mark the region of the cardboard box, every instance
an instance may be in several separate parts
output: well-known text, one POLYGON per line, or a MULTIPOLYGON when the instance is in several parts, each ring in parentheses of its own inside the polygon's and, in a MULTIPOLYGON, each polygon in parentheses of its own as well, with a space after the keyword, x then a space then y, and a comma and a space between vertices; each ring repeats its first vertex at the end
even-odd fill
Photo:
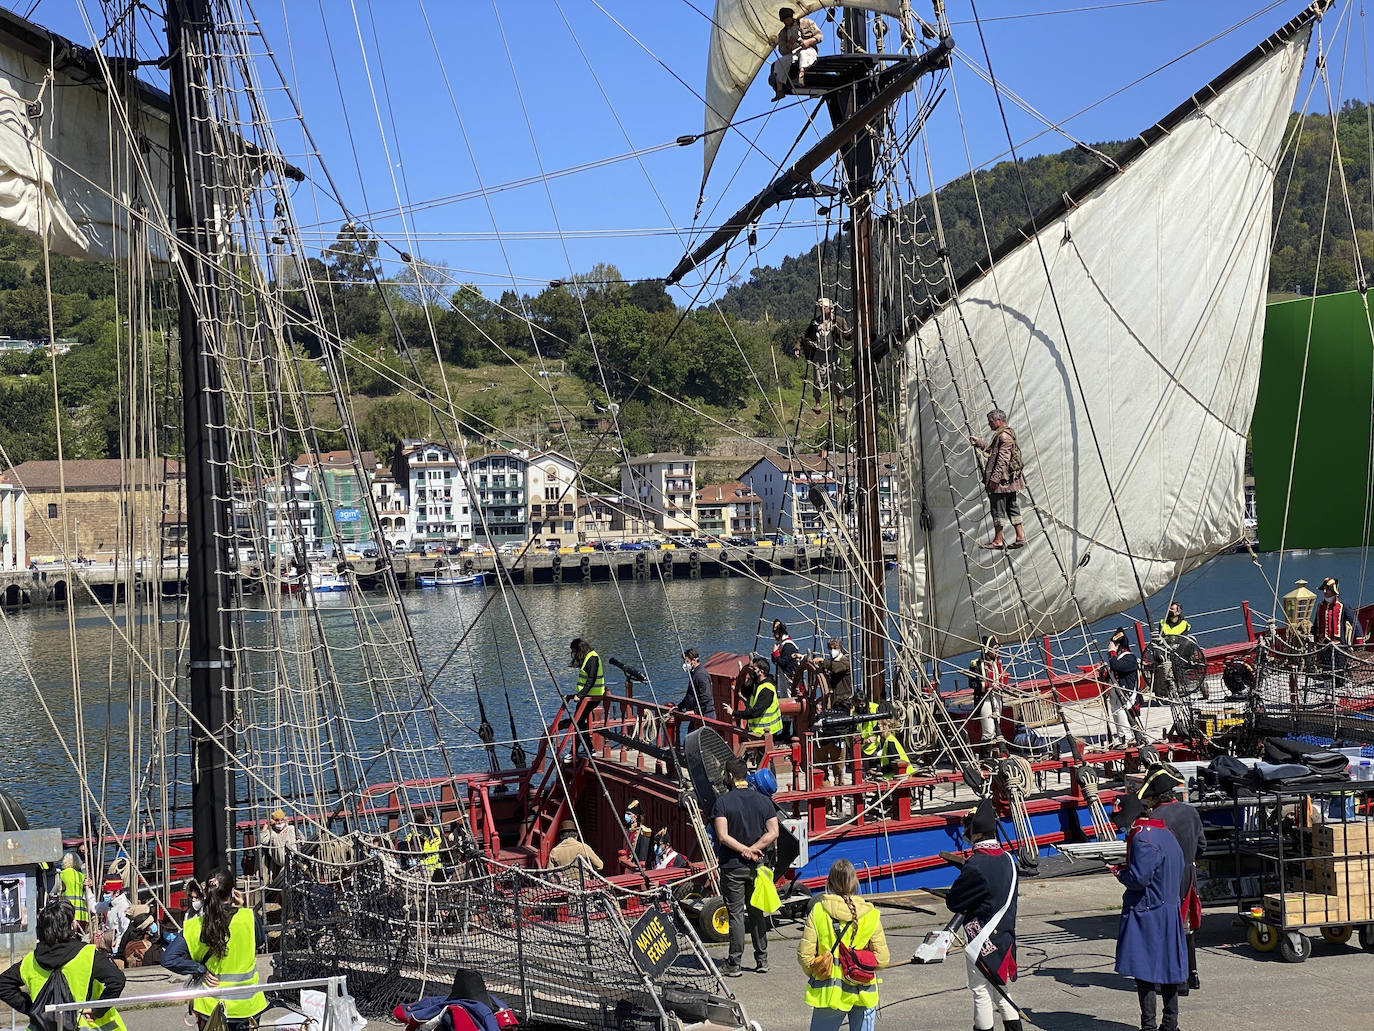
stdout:
POLYGON ((1264 896, 1265 921, 1280 926, 1311 925, 1367 920, 1369 916, 1368 899, 1359 896, 1350 897, 1312 892, 1289 892, 1284 897, 1274 894, 1264 896))
POLYGON ((1321 855, 1337 855, 1348 854, 1367 855, 1374 854, 1374 822, 1363 820, 1345 823, 1328 823, 1312 828, 1312 845, 1314 853, 1321 855))

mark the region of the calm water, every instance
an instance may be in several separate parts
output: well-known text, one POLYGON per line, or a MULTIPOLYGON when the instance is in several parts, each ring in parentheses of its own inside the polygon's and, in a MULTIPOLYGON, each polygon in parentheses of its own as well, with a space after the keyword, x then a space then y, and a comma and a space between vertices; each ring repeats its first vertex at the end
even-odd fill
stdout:
MULTIPOLYGON (((450 659, 433 685, 437 700, 454 714, 442 718, 455 765, 468 770, 486 764, 472 733, 457 717, 473 726, 480 722, 473 684, 476 676, 499 740, 509 736, 504 697, 509 696, 521 737, 536 736, 576 677, 567 665, 569 639, 586 636, 606 659, 616 657, 647 672, 654 683, 636 690, 663 702, 678 701, 686 685, 679 658, 683 649, 746 651, 755 648, 757 630, 777 616, 789 623, 801 648, 816 648, 841 625, 834 615, 844 607, 836 590, 792 577, 777 577, 769 588, 751 579, 735 577, 694 581, 517 587, 509 594, 513 617, 498 597, 464 645, 454 652, 455 643, 493 589, 465 588, 410 592, 405 599, 429 675, 450 659)), ((117 701, 127 676, 118 634, 146 631, 146 624, 113 630, 96 609, 77 608, 73 634, 65 611, 11 612, 0 621, 0 713, 4 713, 0 783, 19 799, 33 825, 64 823, 68 832, 76 828, 79 786, 61 740, 74 748, 71 640, 75 640, 86 734, 86 765, 96 796, 105 795, 117 824, 127 818, 130 741, 127 706, 117 701), (36 695, 33 681, 62 733, 56 734, 36 695)), ((1280 556, 1263 556, 1259 567, 1246 555, 1223 556, 1182 579, 1176 594, 1198 630, 1237 624, 1239 601, 1248 599, 1261 621, 1272 611, 1280 556), (1208 617, 1193 615, 1225 607, 1234 611, 1208 617)), ((1363 571, 1360 551, 1324 551, 1283 555, 1281 595, 1301 576, 1314 587, 1327 575, 1340 577, 1348 601, 1360 600, 1362 572, 1371 575, 1364 597, 1374 594, 1374 569, 1363 571)), ((346 633, 347 614, 336 597, 322 596, 326 625, 333 618, 346 633)), ((1202 640, 1210 644, 1241 636, 1233 631, 1202 640)), ((1151 609, 1157 619, 1165 606, 1160 602, 1151 609)))

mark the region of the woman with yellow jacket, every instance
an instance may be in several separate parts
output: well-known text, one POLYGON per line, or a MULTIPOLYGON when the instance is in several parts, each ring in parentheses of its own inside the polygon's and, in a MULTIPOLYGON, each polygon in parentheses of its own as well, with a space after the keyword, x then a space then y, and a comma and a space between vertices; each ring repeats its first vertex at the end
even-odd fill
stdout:
POLYGON ((65 979, 73 1001, 92 1003, 77 1019, 77 1026, 84 1031, 126 1031, 124 1023, 112 1004, 125 987, 125 976, 104 952, 82 941, 73 905, 64 898, 51 899, 37 916, 36 927, 38 943, 20 962, 0 974, 0 1000, 20 1014, 32 1017, 34 1006, 47 980, 60 974, 65 979))
POLYGON ((811 1031, 837 1031, 847 1022, 849 1031, 873 1031, 878 999, 879 977, 864 985, 844 978, 838 951, 841 934, 844 945, 852 949, 872 951, 878 971, 888 966, 890 957, 878 910, 860 896, 857 874, 851 862, 841 858, 831 866, 827 879, 826 892, 813 906, 807 918, 797 954, 799 963, 808 977, 805 1002, 812 1007, 811 1031))

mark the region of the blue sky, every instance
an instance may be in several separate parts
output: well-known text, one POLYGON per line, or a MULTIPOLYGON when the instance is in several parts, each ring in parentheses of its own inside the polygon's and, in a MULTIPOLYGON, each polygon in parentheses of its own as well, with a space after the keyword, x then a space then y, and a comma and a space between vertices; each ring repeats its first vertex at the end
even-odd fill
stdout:
MULTIPOLYGON (((347 205, 401 248, 453 267, 455 276, 496 292, 512 283, 527 291, 601 261, 614 264, 629 278, 663 276, 683 253, 683 239, 670 228, 692 225, 701 171, 701 146, 675 148, 531 186, 427 208, 404 221, 395 214, 399 200, 417 204, 659 145, 702 128, 702 90, 711 0, 258 0, 257 13, 347 205)), ((1305 6, 1298 0, 1269 5, 1249 0, 1138 0, 1101 7, 1101 0, 984 0, 976 5, 998 79, 1051 120, 1063 120, 1146 75, 1145 80, 1066 123, 1067 131, 1087 142, 1128 137, 1165 113, 1305 6)), ((963 61, 982 63, 983 53, 969 0, 949 0, 949 11, 962 57, 930 128, 931 160, 941 183, 1006 152, 1007 138, 988 89, 963 61)), ((769 163, 736 137, 726 140, 708 188, 705 222, 724 218, 774 175, 769 163)), ((1331 61, 1335 77, 1344 58, 1344 96, 1364 97, 1367 79, 1358 5, 1352 18, 1341 0, 1323 27, 1328 40, 1340 29, 1331 61)), ((792 228, 761 234, 763 264, 803 250, 819 239, 813 204, 801 203, 786 213, 792 228)), ((340 214, 320 191, 302 186, 295 203, 309 245, 319 246, 334 236, 340 214)), ((749 124, 765 154, 784 153, 805 123, 804 107, 791 107, 749 124)), ((1070 143, 1028 116, 1009 107, 1012 134, 1026 155, 1062 149, 1070 143)), ((87 37, 68 0, 43 0, 35 18, 80 40, 87 37)), ((297 133, 286 120, 277 126, 282 147, 320 178, 297 133)), ((767 83, 758 81, 745 98, 738 118, 772 110, 767 83)), ((740 247, 732 265, 746 273, 753 260, 740 247)), ((279 118, 290 110, 279 92, 268 97, 279 118)), ((928 17, 929 3, 914 0, 913 9, 928 17)), ((1320 88, 1310 109, 1325 109, 1320 88)))

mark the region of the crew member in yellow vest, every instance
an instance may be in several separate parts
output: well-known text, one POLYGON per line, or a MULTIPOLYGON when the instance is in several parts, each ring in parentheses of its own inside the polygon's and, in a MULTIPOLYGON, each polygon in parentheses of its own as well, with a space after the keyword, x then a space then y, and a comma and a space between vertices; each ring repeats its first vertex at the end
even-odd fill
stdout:
MULTIPOLYGON (((175 939, 163 955, 162 965, 176 973, 201 977, 204 988, 256 986, 259 980, 256 964, 256 954, 265 948, 265 937, 261 923, 252 910, 244 906, 242 896, 236 891, 233 873, 221 870, 211 875, 204 885, 205 904, 201 914, 186 920, 181 938, 175 939)), ((248 996, 223 999, 224 1013, 229 1031, 248 1031, 255 1017, 267 1008, 266 996, 258 992, 248 996)), ((220 1001, 212 998, 196 999, 192 1006, 202 1029, 220 1001)))
POLYGON ((877 768, 882 777, 888 778, 900 776, 909 764, 909 758, 895 732, 895 727, 891 719, 885 719, 879 722, 880 747, 877 768))
MULTIPOLYGON (((569 665, 579 671, 574 694, 567 699, 569 709, 576 713, 577 741, 583 742, 593 713, 602 702, 605 692, 604 666, 597 652, 583 639, 579 637, 570 642, 571 659, 569 665)), ((590 753, 590 742, 584 748, 590 753)))
POLYGON ((1160 621, 1159 628, 1162 637, 1169 637, 1189 634, 1191 630, 1190 624, 1183 617, 1180 603, 1172 602, 1168 608, 1165 618, 1160 621))
POLYGON ((877 702, 869 701, 862 704, 863 710, 873 718, 859 723, 857 727, 857 733, 862 742, 862 755, 866 764, 877 756, 881 745, 881 739, 878 733, 879 721, 876 717, 880 708, 877 702))
POLYGON ((783 728, 783 721, 776 687, 770 679, 767 661, 759 657, 745 669, 741 685, 749 690, 749 700, 746 706, 733 712, 734 719, 745 719, 749 733, 761 737, 769 733, 779 736, 783 728))
POLYGON ((422 810, 417 810, 414 815, 415 828, 413 832, 414 839, 411 845, 412 849, 417 855, 417 867, 430 872, 431 879, 437 879, 441 871, 441 862, 442 834, 438 827, 430 823, 428 814, 422 810))
POLYGON ((60 896, 70 903, 73 907, 78 925, 84 930, 87 925, 89 917, 89 908, 86 892, 86 880, 84 872, 80 869, 73 853, 67 852, 63 857, 58 877, 60 888, 60 896))
MULTIPOLYGON (((111 1002, 120 995, 125 985, 125 975, 108 957, 93 945, 82 942, 73 907, 64 897, 50 900, 38 914, 35 929, 39 944, 19 962, 0 974, 0 1001, 24 1016, 32 1016, 34 1004, 47 981, 58 971, 66 980, 73 1002, 111 1002)), ((113 1007, 93 1006, 80 1015, 77 1026, 94 1031, 126 1031, 123 1021, 113 1007)))
POLYGON ((826 892, 813 906, 807 918, 797 952, 798 961, 808 979, 804 1000, 812 1008, 811 1031, 836 1031, 847 1022, 850 1031, 872 1031, 878 1000, 879 977, 866 985, 845 980, 837 953, 838 936, 849 948, 871 950, 879 971, 889 964, 890 956, 878 910, 859 894, 859 884, 855 869, 849 860, 839 859, 831 867, 827 878, 826 892))

